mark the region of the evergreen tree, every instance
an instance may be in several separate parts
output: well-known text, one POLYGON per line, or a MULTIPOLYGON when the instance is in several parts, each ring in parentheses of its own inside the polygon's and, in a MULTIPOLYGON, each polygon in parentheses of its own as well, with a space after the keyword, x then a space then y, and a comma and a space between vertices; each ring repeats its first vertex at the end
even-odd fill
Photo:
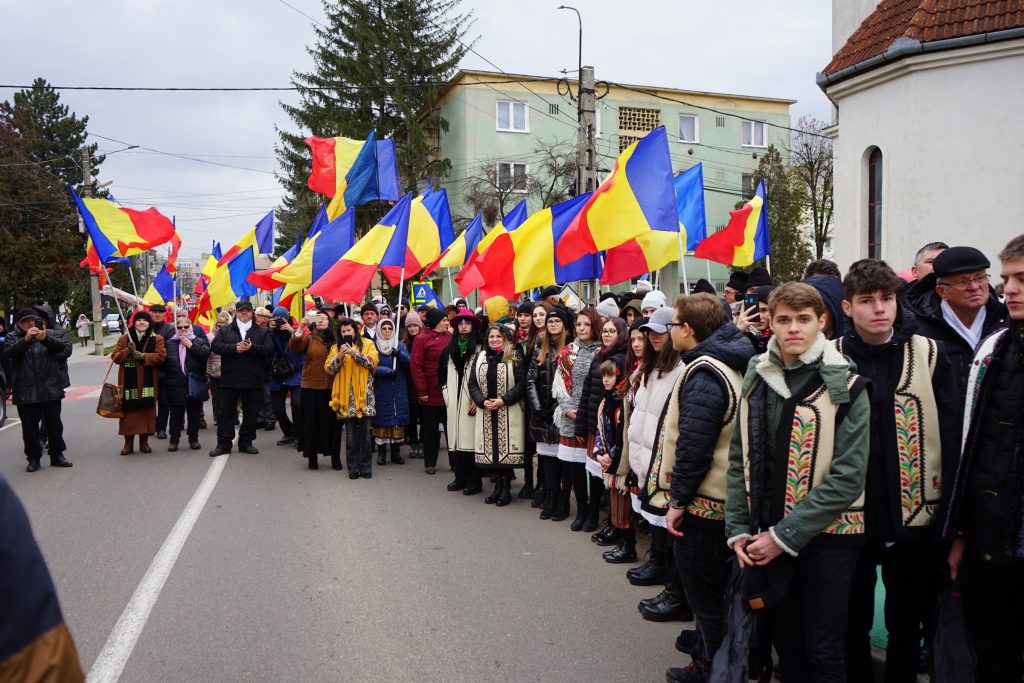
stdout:
POLYGON ((77 232, 77 222, 61 177, 47 169, 53 158, 43 153, 48 144, 37 132, 35 122, 27 109, 15 110, 8 101, 0 104, 0 246, 0 308, 10 313, 22 307, 41 302, 49 303, 55 309, 70 298, 82 270, 77 266, 84 254, 84 237, 77 232))
POLYGON ((81 188, 82 178, 80 151, 83 147, 88 150, 94 178, 105 157, 97 155, 97 144, 86 144, 88 116, 79 117, 70 111, 68 106, 60 103, 59 95, 44 78, 36 78, 31 87, 15 93, 13 99, 13 109, 17 112, 25 112, 36 134, 34 146, 30 153, 33 160, 38 161, 40 167, 58 177, 66 184, 81 188))
MULTIPOLYGON (((470 15, 458 13, 459 0, 325 0, 326 27, 316 26, 317 43, 308 49, 316 67, 309 73, 294 73, 292 80, 300 95, 299 106, 281 105, 299 132, 278 129, 279 144, 275 147, 281 167, 278 177, 287 192, 278 211, 277 254, 287 250, 295 241, 298 231, 307 228, 325 199, 309 190, 306 183, 311 167, 310 150, 303 140, 309 135, 363 139, 374 129, 379 139, 395 137, 403 186, 413 190, 420 178, 438 178, 451 166, 446 160, 434 161, 437 134, 448 126, 433 108, 443 83, 452 77, 467 47, 462 41, 470 15)), ((357 224, 365 227, 383 214, 382 207, 372 204, 357 213, 357 224)))
MULTIPOLYGON (((801 280, 804 268, 813 258, 805 226, 806 208, 805 202, 806 194, 803 185, 792 169, 784 164, 777 148, 769 146, 767 151, 761 158, 753 178, 754 188, 763 179, 765 183, 768 219, 770 232, 770 270, 773 280, 777 283, 801 280)), ((763 261, 757 265, 766 265, 763 261)), ((739 202, 737 208, 743 205, 739 202)))

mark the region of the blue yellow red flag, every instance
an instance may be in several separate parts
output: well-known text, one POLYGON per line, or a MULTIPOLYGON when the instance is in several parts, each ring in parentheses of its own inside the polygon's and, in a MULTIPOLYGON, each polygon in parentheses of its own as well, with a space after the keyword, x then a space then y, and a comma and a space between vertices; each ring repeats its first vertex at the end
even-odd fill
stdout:
POLYGON ((739 209, 730 212, 730 221, 726 227, 703 240, 695 250, 695 256, 727 265, 742 267, 748 266, 770 254, 770 239, 764 182, 760 180, 754 197, 739 209))

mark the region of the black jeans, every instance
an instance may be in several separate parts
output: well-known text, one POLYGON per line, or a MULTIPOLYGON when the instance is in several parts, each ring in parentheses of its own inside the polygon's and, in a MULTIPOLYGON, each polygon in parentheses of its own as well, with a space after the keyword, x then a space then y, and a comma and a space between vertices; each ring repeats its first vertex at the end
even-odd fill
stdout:
POLYGON ((189 443, 198 442, 199 424, 203 406, 203 402, 186 398, 185 405, 170 406, 169 425, 169 436, 171 442, 178 444, 183 426, 187 425, 186 431, 189 443))
POLYGON ((436 467, 439 453, 441 436, 438 426, 443 424, 446 428, 447 410, 445 406, 432 406, 420 404, 421 430, 420 436, 423 444, 424 462, 425 468, 436 467))
POLYGON ((977 666, 976 679, 979 683, 1019 683, 1024 677, 1024 565, 1019 564, 1000 566, 985 561, 979 552, 968 546, 964 554, 958 579, 962 596, 966 627, 975 649, 977 666))
POLYGON ((38 403, 22 404, 17 406, 20 420, 26 458, 30 460, 40 459, 42 455, 42 448, 40 442, 40 422, 45 424, 45 432, 48 438, 48 451, 51 458, 61 455, 66 449, 66 445, 63 439, 63 425, 61 419, 62 399, 38 403))
POLYGON ((685 536, 675 539, 673 549, 677 571, 681 579, 688 604, 694 613, 697 626, 701 639, 701 647, 693 651, 692 658, 705 679, 710 677, 712 660, 722 641, 725 629, 725 594, 730 568, 730 559, 733 554, 726 543, 723 523, 694 521, 685 515, 682 530, 685 536))
POLYGON ((874 619, 874 599, 877 574, 876 567, 881 563, 883 583, 886 589, 884 613, 888 637, 884 682, 889 683, 915 683, 924 624, 929 623, 936 596, 935 544, 929 540, 902 540, 887 548, 871 546, 860 551, 850 591, 849 608, 849 625, 846 640, 846 657, 848 678, 852 681, 872 682, 872 659, 869 635, 874 619))
MULTIPOLYGON (((524 459, 524 486, 533 485, 534 481, 534 459, 536 457, 536 442, 531 438, 527 437, 526 448, 524 459)), ((527 426, 527 431, 529 434, 529 429, 527 426)))
POLYGON ((355 473, 365 474, 372 473, 372 465, 373 443, 371 417, 363 417, 361 418, 348 418, 342 421, 345 429, 346 441, 346 459, 350 474, 355 473))
POLYGON ((456 465, 456 480, 463 482, 468 486, 476 487, 482 485, 482 471, 475 466, 475 456, 473 452, 461 451, 454 451, 454 458, 456 465))
POLYGON ((299 387, 284 387, 270 392, 271 401, 274 415, 281 428, 282 432, 285 437, 297 436, 297 425, 301 425, 301 392, 299 387), (289 419, 286 406, 286 400, 290 391, 291 395, 291 419, 289 419))
POLYGON ((767 611, 768 628, 779 657, 779 667, 784 673, 785 683, 846 683, 845 648, 849 595, 858 553, 857 548, 814 547, 813 543, 789 561, 795 561, 794 573, 788 589, 781 603, 767 611))
POLYGON ((242 418, 238 433, 238 442, 239 448, 251 445, 256 437, 256 427, 259 411, 263 401, 264 388, 229 388, 220 386, 218 405, 214 406, 217 416, 217 430, 218 446, 223 449, 230 450, 235 434, 234 423, 237 412, 237 404, 241 400, 242 408, 242 418))
POLYGON ((544 484, 547 491, 556 499, 560 495, 563 486, 562 479, 561 461, 555 456, 543 456, 539 456, 540 462, 540 466, 544 474, 544 484))
POLYGON ((262 402, 260 406, 257 421, 260 426, 275 422, 275 412, 272 403, 269 388, 264 384, 262 402))
POLYGON ((603 479, 594 476, 588 472, 588 483, 589 487, 588 492, 589 512, 593 515, 597 515, 603 499, 605 488, 603 479))
MULTIPOLYGON (((168 427, 169 419, 171 408, 161 397, 158 393, 157 402, 156 427, 158 432, 166 432, 168 427)), ((161 386, 166 381, 166 377, 162 372, 159 376, 161 386)))
POLYGON ((572 462, 559 460, 561 469, 562 480, 567 490, 571 486, 575 498, 578 515, 587 513, 588 509, 588 499, 587 484, 588 474, 583 463, 572 462))

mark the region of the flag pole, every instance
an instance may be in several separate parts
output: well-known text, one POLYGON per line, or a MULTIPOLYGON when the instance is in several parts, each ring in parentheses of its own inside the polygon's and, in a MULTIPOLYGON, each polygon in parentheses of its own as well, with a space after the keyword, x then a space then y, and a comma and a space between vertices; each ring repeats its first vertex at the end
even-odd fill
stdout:
POLYGON ((711 281, 712 277, 710 267, 710 261, 706 259, 705 260, 707 272, 707 277, 709 284, 711 281))
POLYGON ((453 299, 456 298, 454 293, 455 291, 451 275, 451 268, 445 268, 449 287, 449 294, 453 299))
MULTIPOLYGON (((405 267, 404 262, 401 271, 400 281, 398 293, 398 301, 396 304, 396 309, 400 304, 402 297, 405 276, 405 267)), ((410 313, 412 309, 411 302, 410 305, 410 313)), ((387 303, 385 300, 385 304, 387 303)))
POLYGON ((686 252, 683 244, 681 232, 677 232, 677 240, 679 252, 680 271, 683 279, 684 289, 684 293, 688 295, 690 291, 688 278, 686 268, 685 256, 686 252))

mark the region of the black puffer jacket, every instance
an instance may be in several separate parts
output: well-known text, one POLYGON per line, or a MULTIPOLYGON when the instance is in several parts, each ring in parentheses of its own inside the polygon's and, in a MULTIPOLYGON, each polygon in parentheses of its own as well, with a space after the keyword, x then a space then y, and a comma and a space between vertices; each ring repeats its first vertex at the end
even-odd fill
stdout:
MULTIPOLYGON (((969 373, 975 350, 944 320, 940 306, 942 300, 935 291, 936 275, 932 273, 913 283, 904 290, 904 304, 916 317, 918 329, 917 334, 942 342, 952 365, 952 380, 954 384, 958 408, 956 413, 949 417, 958 425, 963 425, 963 408, 966 395, 969 373)), ((985 306, 986 318, 983 327, 982 338, 1008 325, 1008 317, 1006 307, 996 298, 990 287, 990 296, 985 306)))
POLYGON ((7 337, 3 351, 6 366, 11 371, 6 381, 13 392, 13 405, 42 403, 63 398, 66 384, 66 362, 73 350, 69 335, 62 330, 48 330, 44 340, 27 340, 25 332, 16 327, 7 337))
POLYGON ((531 409, 529 416, 529 428, 534 441, 550 444, 556 444, 559 440, 559 432, 554 420, 554 410, 556 406, 556 402, 552 395, 552 385, 557 369, 557 354, 549 354, 543 365, 538 365, 538 361, 540 349, 538 345, 533 354, 528 367, 527 377, 529 402, 531 409))
POLYGON ((600 367, 605 360, 613 360, 620 367, 625 367, 626 345, 621 345, 606 353, 602 350, 597 352, 593 361, 590 366, 586 382, 583 387, 575 422, 575 432, 577 436, 589 437, 596 434, 600 404, 608 392, 604 387, 600 367))
MULTIPOLYGON (((679 435, 676 445, 676 461, 671 476, 671 498, 688 506, 711 467, 716 442, 721 433, 728 404, 728 389, 717 373, 710 369, 697 368, 680 390, 679 435)), ((722 362, 742 375, 755 351, 750 341, 731 321, 719 328, 693 349, 682 354, 682 361, 688 365, 704 355, 722 362)))
POLYGON ((222 362, 221 387, 231 389, 260 388, 267 384, 269 365, 275 349, 268 331, 253 322, 246 338, 252 341, 252 347, 244 353, 237 352, 236 345, 243 339, 236 320, 229 325, 225 326, 215 335, 211 351, 221 356, 222 362))
MULTIPOLYGON (((165 346, 167 357, 162 368, 164 375, 160 385, 160 399, 170 406, 178 406, 185 405, 188 384, 187 375, 182 371, 179 356, 180 340, 173 337, 165 341, 165 346)), ((185 367, 187 372, 206 378, 206 363, 210 353, 210 345, 206 339, 195 337, 192 341, 192 346, 186 350, 185 367)))

